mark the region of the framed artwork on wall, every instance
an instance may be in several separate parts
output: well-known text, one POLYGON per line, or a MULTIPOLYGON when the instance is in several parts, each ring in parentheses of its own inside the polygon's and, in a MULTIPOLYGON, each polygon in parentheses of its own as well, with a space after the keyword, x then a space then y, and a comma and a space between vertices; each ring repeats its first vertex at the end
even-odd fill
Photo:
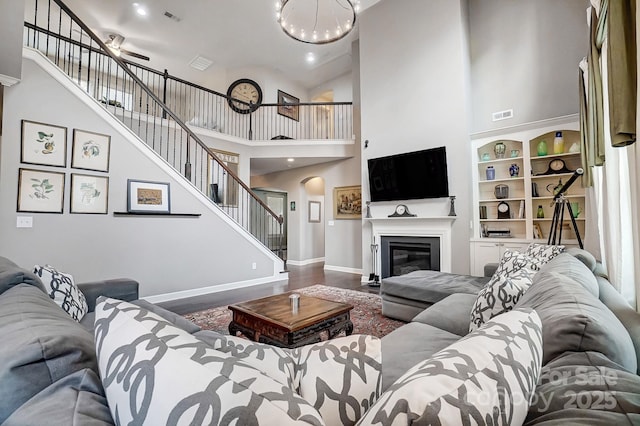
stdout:
POLYGON ((319 201, 309 201, 309 217, 308 219, 309 223, 320 223, 321 221, 321 202, 319 201))
POLYGON ((108 192, 109 178, 105 176, 97 176, 71 173, 71 180, 70 213, 99 214, 108 214, 108 192))
POLYGON ((132 213, 157 214, 166 214, 170 213, 170 183, 145 181, 140 180, 128 179, 127 184, 127 212, 132 213))
POLYGON ((26 120, 22 120, 21 143, 21 161, 22 163, 62 167, 66 167, 66 152, 67 128, 59 126, 42 123, 26 120))
POLYGON ((334 202, 333 213, 335 219, 361 219, 362 209, 361 186, 356 184, 356 186, 338 187, 334 187, 334 202))
POLYGON ((65 173, 20 168, 18 184, 17 211, 22 212, 45 213, 63 213, 63 208, 65 177, 65 173))
POLYGON ((299 98, 292 96, 285 92, 278 90, 278 108, 277 110, 278 114, 287 117, 296 121, 299 121, 299 98))
POLYGON ((73 129, 73 136, 71 167, 74 168, 105 172, 109 172, 110 142, 111 136, 77 129, 73 129))

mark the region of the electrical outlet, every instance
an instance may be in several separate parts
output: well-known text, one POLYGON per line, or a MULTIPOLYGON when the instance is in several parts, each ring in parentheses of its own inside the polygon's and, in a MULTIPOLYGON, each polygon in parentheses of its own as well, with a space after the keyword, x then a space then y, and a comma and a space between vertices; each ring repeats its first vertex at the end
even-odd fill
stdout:
POLYGON ((17 222, 16 224, 17 228, 32 228, 33 226, 33 217, 27 216, 17 216, 17 222))
POLYGON ((252 264, 252 270, 256 270, 257 266, 257 264, 258 263, 254 262, 252 264))
POLYGON ((333 221, 328 221, 328 226, 334 226, 335 222, 333 221))

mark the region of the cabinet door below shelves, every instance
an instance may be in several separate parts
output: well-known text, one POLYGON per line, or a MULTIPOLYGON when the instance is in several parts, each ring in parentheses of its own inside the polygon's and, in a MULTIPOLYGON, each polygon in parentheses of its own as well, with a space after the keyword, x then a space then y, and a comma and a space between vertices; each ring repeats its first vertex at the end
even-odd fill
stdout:
POLYGON ((471 274, 475 276, 484 276, 484 266, 489 263, 498 263, 506 250, 518 251, 522 252, 525 251, 529 244, 528 242, 488 241, 472 242, 472 269, 471 274))

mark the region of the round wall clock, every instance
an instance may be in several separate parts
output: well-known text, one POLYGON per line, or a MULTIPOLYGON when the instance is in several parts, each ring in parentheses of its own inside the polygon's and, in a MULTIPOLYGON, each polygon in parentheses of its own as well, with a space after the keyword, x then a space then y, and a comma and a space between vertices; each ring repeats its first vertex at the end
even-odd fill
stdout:
POLYGON ((262 91, 259 85, 255 81, 248 79, 238 79, 229 86, 227 93, 228 98, 227 100, 230 108, 239 113, 244 114, 254 111, 259 107, 262 102, 262 91), (236 100, 242 101, 247 103, 236 102, 236 100), (250 102, 253 106, 248 105, 250 102))

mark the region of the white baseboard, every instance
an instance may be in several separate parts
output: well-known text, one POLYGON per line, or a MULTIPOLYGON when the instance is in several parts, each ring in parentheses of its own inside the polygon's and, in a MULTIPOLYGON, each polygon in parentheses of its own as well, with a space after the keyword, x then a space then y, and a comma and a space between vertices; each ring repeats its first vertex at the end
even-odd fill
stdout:
POLYGON ((325 264, 324 269, 325 270, 335 271, 360 275, 362 274, 362 269, 358 269, 345 267, 328 265, 325 264))
POLYGON ((277 276, 273 276, 251 280, 217 285, 195 289, 174 292, 150 296, 143 297, 139 298, 154 304, 176 300, 185 298, 198 296, 226 291, 239 289, 264 284, 288 280, 288 273, 281 273, 277 276))
POLYGON ((302 266, 312 264, 325 262, 325 257, 320 257, 322 258, 308 259, 300 261, 292 260, 287 260, 287 264, 289 265, 296 266, 302 266))

